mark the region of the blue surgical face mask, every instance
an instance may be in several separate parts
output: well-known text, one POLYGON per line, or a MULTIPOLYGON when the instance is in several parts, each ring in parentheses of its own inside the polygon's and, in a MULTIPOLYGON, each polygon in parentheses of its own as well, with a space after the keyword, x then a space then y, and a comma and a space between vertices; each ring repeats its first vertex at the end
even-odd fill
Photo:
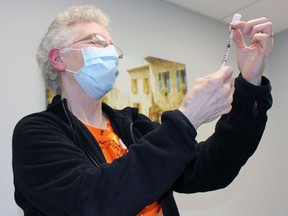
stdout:
POLYGON ((119 58, 114 46, 113 45, 103 48, 91 47, 87 47, 79 49, 71 48, 67 48, 64 50, 81 50, 84 62, 84 64, 78 71, 74 71, 67 69, 65 70, 73 73, 76 80, 81 87, 89 96, 95 100, 99 100, 107 93, 114 88, 115 80, 119 73, 118 70, 119 58))

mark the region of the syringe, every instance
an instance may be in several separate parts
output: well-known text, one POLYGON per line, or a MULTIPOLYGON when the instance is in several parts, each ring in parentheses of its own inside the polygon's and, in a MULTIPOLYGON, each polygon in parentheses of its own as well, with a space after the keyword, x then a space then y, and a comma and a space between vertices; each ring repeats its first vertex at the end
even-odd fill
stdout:
MULTIPOLYGON (((234 30, 232 29, 230 34, 227 46, 225 52, 223 61, 221 67, 224 67, 226 64, 228 57, 229 52, 231 45, 231 43, 233 35, 234 30)), ((242 15, 237 13, 235 14, 234 15, 232 21, 232 22, 236 21, 240 21, 242 17, 242 15)))

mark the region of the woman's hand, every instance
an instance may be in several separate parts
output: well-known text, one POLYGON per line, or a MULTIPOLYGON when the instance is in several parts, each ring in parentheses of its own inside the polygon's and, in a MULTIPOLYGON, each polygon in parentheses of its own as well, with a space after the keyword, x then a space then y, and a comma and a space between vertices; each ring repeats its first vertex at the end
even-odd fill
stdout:
POLYGON ((234 78, 232 77, 233 71, 231 67, 227 66, 221 68, 216 72, 200 78, 197 78, 184 98, 182 103, 179 109, 190 121, 196 130, 201 124, 212 121, 221 115, 228 113, 232 108, 231 104, 233 99, 234 87, 234 78))
POLYGON ((234 30, 233 37, 236 46, 237 52, 237 61, 238 67, 244 79, 251 83, 255 85, 260 85, 262 76, 264 72, 267 59, 272 50, 274 42, 273 39, 272 23, 268 21, 265 17, 257 19, 251 20, 247 22, 242 21, 238 21, 230 24, 234 30), (251 45, 248 46, 244 41, 243 34, 247 34, 250 39, 251 45))

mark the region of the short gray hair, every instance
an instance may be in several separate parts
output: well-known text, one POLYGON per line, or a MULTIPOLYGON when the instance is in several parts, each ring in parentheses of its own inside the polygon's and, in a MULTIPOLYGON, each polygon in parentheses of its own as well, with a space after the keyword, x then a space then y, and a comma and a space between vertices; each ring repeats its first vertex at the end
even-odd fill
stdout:
POLYGON ((46 87, 50 89, 57 94, 61 94, 61 90, 59 84, 59 73, 51 66, 48 55, 50 49, 54 47, 63 48, 71 46, 73 40, 75 36, 71 31, 69 27, 76 23, 83 22, 94 22, 98 23, 107 29, 110 21, 109 17, 100 9, 92 5, 77 5, 71 7, 64 11, 58 14, 54 19, 49 27, 47 32, 43 38, 38 48, 36 56, 37 62, 42 72, 42 74, 46 87))

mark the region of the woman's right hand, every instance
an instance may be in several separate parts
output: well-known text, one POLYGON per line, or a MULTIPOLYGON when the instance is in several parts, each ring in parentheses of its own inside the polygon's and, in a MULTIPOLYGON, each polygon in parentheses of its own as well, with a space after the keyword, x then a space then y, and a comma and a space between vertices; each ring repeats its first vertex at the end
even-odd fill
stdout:
POLYGON ((233 100, 234 86, 234 79, 232 75, 233 71, 231 67, 227 66, 221 68, 216 72, 200 78, 197 78, 194 82, 184 98, 179 108, 179 109, 190 121, 196 130, 203 123, 211 122, 221 115, 226 114, 230 111, 232 107, 231 104, 233 100))

